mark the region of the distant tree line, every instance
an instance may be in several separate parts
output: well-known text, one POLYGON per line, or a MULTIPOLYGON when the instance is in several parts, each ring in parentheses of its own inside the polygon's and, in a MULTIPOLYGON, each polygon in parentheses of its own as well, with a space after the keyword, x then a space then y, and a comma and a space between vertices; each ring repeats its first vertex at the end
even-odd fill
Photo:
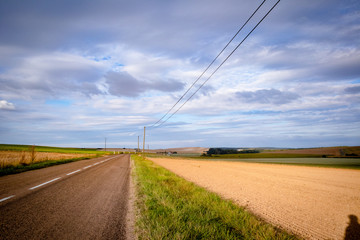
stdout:
POLYGON ((215 148, 211 148, 207 151, 207 155, 213 155, 230 154, 234 154, 238 153, 237 149, 231 149, 215 148))
POLYGON ((257 150, 248 149, 240 151, 239 151, 236 149, 217 148, 216 148, 210 148, 206 153, 207 156, 215 155, 230 154, 237 154, 254 153, 258 153, 261 151, 257 150))

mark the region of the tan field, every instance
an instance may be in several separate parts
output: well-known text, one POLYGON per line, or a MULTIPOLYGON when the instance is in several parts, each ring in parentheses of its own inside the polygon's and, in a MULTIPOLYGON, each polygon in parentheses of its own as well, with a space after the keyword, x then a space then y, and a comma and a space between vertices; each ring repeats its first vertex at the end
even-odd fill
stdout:
POLYGON ((32 162, 40 162, 48 160, 59 160, 77 158, 93 156, 96 154, 78 154, 64 153, 42 152, 35 152, 34 151, 33 156, 31 150, 30 152, 8 151, 0 151, 0 167, 13 166, 15 166, 21 164, 28 164, 32 162))
POLYGON ((199 161, 183 159, 151 158, 150 160, 164 167, 189 181, 219 194, 225 198, 232 200, 266 221, 298 235, 306 239, 344 239, 347 226, 353 234, 359 230, 352 230, 353 226, 359 226, 353 221, 357 221, 355 216, 360 217, 360 170, 355 170, 297 166, 235 162, 223 162, 199 161), (350 215, 353 222, 350 224, 350 215))

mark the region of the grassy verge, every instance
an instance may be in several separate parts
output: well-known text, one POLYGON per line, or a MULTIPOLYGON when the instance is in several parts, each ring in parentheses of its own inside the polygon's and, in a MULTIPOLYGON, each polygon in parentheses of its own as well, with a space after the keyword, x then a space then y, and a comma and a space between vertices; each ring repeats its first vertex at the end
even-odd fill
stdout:
POLYGON ((132 158, 136 164, 135 172, 137 179, 138 198, 137 203, 140 213, 137 220, 138 235, 140 239, 298 239, 293 236, 259 220, 255 217, 230 201, 224 200, 215 194, 207 191, 179 177, 167 170, 152 163, 151 162, 133 154, 132 158))
POLYGON ((11 174, 15 174, 31 170, 39 169, 52 166, 57 165, 63 164, 76 161, 88 159, 91 159, 91 157, 82 157, 80 158, 65 159, 59 160, 50 160, 41 162, 37 162, 30 164, 25 164, 13 166, 9 166, 2 168, 0 168, 0 176, 10 175, 11 174))

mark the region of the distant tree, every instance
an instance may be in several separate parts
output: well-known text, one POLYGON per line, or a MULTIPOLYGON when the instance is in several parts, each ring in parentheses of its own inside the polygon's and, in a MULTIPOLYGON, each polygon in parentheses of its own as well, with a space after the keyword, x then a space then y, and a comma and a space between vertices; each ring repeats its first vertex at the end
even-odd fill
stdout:
POLYGON ((244 150, 237 153, 244 153, 242 154, 249 153, 258 153, 261 151, 257 150, 252 150, 248 149, 250 150, 244 150))
POLYGON ((212 156, 210 155, 214 155, 231 154, 235 154, 239 152, 235 149, 231 149, 215 148, 211 148, 207 151, 207 155, 212 156))

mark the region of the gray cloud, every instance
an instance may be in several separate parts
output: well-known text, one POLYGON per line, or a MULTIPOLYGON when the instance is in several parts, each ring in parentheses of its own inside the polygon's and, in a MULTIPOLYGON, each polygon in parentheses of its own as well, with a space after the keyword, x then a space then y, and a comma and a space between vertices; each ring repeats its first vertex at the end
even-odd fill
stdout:
POLYGON ((97 94, 101 93, 96 84, 99 80, 102 74, 101 65, 82 57, 70 54, 56 53, 52 54, 28 57, 24 59, 16 66, 1 74, 0 72, 0 83, 2 87, 0 93, 4 91, 17 93, 21 92, 22 96, 34 97, 39 96, 39 93, 46 96, 50 95, 57 96, 75 92, 82 93, 86 95, 97 94))
POLYGON ((137 96, 142 92, 144 91, 144 86, 136 79, 129 74, 125 72, 110 72, 104 77, 106 78, 106 82, 109 86, 109 93, 116 96, 124 96, 133 97, 137 96))
MULTIPOLYGON (((186 56, 196 55, 206 60, 214 55, 231 36, 249 16, 251 11, 258 7, 258 2, 247 0, 225 0, 220 2, 215 0, 205 1, 150 1, 118 1, 114 0, 98 1, 91 1, 79 0, 76 5, 69 1, 47 1, 27 2, 15 0, 9 2, 0 2, 0 30, 2 34, 0 44, 12 46, 14 45, 46 50, 57 49, 60 45, 62 49, 82 49, 87 51, 99 43, 115 43, 122 42, 134 48, 149 51, 165 52, 169 55, 186 56)), ((294 8, 290 8, 283 12, 288 12, 294 8)), ((302 10, 296 7, 296 11, 302 10)), ((281 16, 281 12, 276 13, 281 16)), ((272 18, 276 19, 276 14, 272 18)))
POLYGON ((275 89, 264 89, 262 90, 258 90, 253 92, 249 91, 237 92, 235 94, 236 98, 242 102, 249 103, 271 104, 280 105, 289 103, 294 101, 300 98, 300 96, 295 93, 289 92, 280 91, 275 89))
POLYGON ((352 94, 356 94, 360 93, 360 86, 355 86, 353 87, 349 87, 344 90, 346 92, 344 93, 352 94))
POLYGON ((120 96, 135 97, 147 91, 154 90, 164 92, 173 92, 178 91, 183 89, 184 84, 176 80, 161 80, 148 82, 139 80, 135 78, 127 72, 108 72, 105 76, 106 82, 109 87, 109 93, 116 96, 120 96))
MULTIPOLYGON (((325 78, 324 80, 340 80, 355 79, 360 76, 360 69, 359 65, 360 59, 360 51, 348 50, 344 50, 337 54, 341 56, 332 56, 330 53, 326 62, 318 65, 318 68, 314 67, 313 72, 325 78)), ((325 57, 326 60, 326 56, 325 57)))

